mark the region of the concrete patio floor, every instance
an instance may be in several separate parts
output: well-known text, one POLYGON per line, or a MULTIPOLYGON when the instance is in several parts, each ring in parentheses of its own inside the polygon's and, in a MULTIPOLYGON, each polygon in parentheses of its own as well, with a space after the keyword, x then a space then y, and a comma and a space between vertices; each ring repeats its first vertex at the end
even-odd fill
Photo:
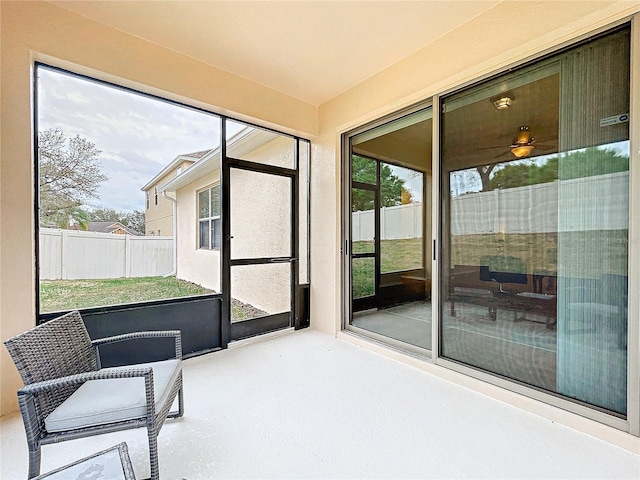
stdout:
MULTIPOLYGON (((185 418, 167 421, 159 436, 160 473, 161 479, 272 478, 564 478, 582 479, 640 478, 640 456, 445 381, 424 372, 316 331, 304 329, 185 361, 185 418)), ((138 479, 149 476, 146 430, 140 429, 43 446, 42 473, 125 440, 138 479)), ((26 479, 27 453, 21 417, 13 415, 1 418, 1 456, 0 479, 26 479)))

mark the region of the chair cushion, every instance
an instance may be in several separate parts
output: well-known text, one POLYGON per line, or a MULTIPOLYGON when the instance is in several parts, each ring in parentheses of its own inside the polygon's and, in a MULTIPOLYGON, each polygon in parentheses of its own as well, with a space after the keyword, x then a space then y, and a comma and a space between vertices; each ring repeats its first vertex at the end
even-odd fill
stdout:
MULTIPOLYGON (((92 380, 85 383, 51 413, 45 420, 45 427, 48 432, 58 432, 146 417, 146 407, 144 377, 127 378, 92 380)), ((177 359, 126 366, 131 368, 149 367, 153 368, 155 411, 159 411, 169 398, 172 388, 181 373, 181 360, 177 359)))

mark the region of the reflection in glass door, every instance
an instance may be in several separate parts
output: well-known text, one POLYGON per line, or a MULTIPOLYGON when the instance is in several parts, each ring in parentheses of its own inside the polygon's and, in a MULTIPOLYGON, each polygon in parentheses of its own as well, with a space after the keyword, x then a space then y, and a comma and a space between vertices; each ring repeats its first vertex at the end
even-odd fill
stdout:
POLYGON ((431 349, 431 242, 424 239, 431 237, 431 202, 430 197, 431 161, 431 109, 425 109, 351 137, 350 220, 350 246, 349 253, 351 308, 349 327, 386 342, 425 349, 431 349))
MULTIPOLYGON (((377 307, 376 299, 377 283, 376 278, 377 266, 376 241, 378 226, 375 213, 377 209, 377 189, 375 183, 372 185, 353 181, 351 193, 352 199, 352 228, 351 251, 352 291, 353 311, 360 311, 377 307)), ((353 160, 369 161, 366 159, 357 159, 353 160)))
POLYGON ((629 122, 606 123, 583 119, 605 119, 613 112, 629 112, 630 31, 626 28, 443 98, 442 166, 443 210, 441 284, 442 295, 439 356, 541 390, 596 407, 619 418, 627 415, 627 338, 629 292, 629 177, 630 151, 629 122), (495 96, 515 100, 510 108, 497 109, 495 96))

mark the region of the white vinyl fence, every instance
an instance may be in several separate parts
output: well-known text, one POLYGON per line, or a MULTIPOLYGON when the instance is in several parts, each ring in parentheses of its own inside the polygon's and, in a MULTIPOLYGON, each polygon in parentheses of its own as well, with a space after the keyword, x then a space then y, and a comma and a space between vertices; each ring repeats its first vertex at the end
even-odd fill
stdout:
MULTIPOLYGON (((473 235, 497 233, 516 234, 555 232, 628 229, 628 204, 629 176, 628 172, 615 173, 492 191, 466 194, 451 198, 451 235, 473 235)), ((414 203, 381 209, 381 240, 421 237, 422 233, 422 204, 414 203)), ((352 212, 352 241, 374 240, 374 210, 352 212)))
MULTIPOLYGON (((422 236, 422 203, 412 203, 390 207, 382 207, 380 210, 380 220, 381 240, 416 238, 422 236)), ((374 239, 375 219, 373 210, 368 210, 364 211, 357 211, 352 213, 352 241, 358 241, 364 240, 369 241, 374 239)))
POLYGON ((628 171, 610 174, 600 175, 499 190, 462 195, 451 199, 451 235, 466 235, 495 233, 516 234, 627 229, 629 221, 628 214, 629 176, 628 171))
POLYGON ((39 240, 40 264, 40 278, 44 280, 69 279, 97 279, 160 276, 170 273, 173 267, 173 244, 172 237, 137 236, 45 228, 41 228, 39 240))

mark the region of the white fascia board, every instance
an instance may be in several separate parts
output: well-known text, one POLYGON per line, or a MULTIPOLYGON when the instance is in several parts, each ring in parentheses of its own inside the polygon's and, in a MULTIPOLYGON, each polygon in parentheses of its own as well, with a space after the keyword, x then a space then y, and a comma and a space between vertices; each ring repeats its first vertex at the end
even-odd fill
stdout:
MULTIPOLYGON (((159 191, 174 192, 184 187, 210 173, 220 168, 220 159, 221 153, 218 147, 190 166, 185 172, 159 187, 159 191)), ((227 155, 230 157, 238 158, 280 136, 276 133, 251 127, 247 127, 234 135, 228 142, 227 155)))
POLYGON ((190 161, 195 164, 198 161, 192 157, 186 156, 182 154, 176 157, 146 184, 140 190, 145 191, 152 187, 161 178, 174 168, 175 168, 181 163, 185 161, 190 161))
POLYGON ((191 165, 185 172, 159 187, 159 192, 174 192, 180 189, 206 175, 220 168, 220 149, 216 148, 194 164, 191 165))

